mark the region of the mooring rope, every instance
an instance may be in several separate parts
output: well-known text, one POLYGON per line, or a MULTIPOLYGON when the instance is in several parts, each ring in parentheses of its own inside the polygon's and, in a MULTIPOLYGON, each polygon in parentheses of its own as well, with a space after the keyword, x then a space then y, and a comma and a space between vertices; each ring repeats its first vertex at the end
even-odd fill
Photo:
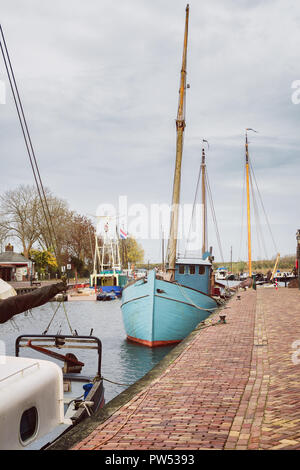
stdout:
POLYGON ((177 285, 182 292, 183 296, 194 306, 198 309, 204 311, 212 312, 213 311, 218 309, 219 307, 219 306, 212 308, 203 308, 194 303, 185 293, 181 285, 179 284, 174 284, 177 285))

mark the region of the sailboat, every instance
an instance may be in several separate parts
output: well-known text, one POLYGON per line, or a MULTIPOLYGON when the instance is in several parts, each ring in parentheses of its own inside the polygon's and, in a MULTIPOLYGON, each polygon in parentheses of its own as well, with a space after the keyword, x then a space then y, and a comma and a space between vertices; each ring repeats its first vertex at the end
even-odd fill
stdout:
MULTIPOLYGON (((252 131, 256 133, 257 131, 251 128, 245 128, 245 158, 246 180, 247 211, 247 237, 248 259, 248 269, 249 271, 245 278, 240 285, 242 287, 249 287, 253 285, 254 288, 256 283, 253 284, 253 276, 254 274, 252 268, 252 255, 251 232, 251 224, 250 189, 250 184, 252 185, 252 178, 253 170, 250 165, 249 151, 248 132, 252 131)), ((275 275, 275 273, 280 257, 280 253, 277 254, 273 271, 270 277, 266 282, 272 281, 275 275)), ((266 216, 266 219, 273 241, 276 252, 277 250, 269 223, 266 216)), ((254 192, 252 186, 253 205, 256 206, 256 203, 254 197, 254 192)))
MULTIPOLYGON (((216 300, 211 296, 212 286, 212 270, 211 253, 206 250, 206 235, 203 236, 202 258, 195 259, 189 258, 178 259, 176 255, 177 251, 177 242, 180 195, 181 170, 184 130, 186 125, 185 118, 186 68, 189 10, 189 5, 187 5, 186 12, 182 66, 180 78, 179 103, 176 123, 177 137, 175 170, 174 175, 172 205, 167 268, 163 275, 157 275, 156 270, 150 271, 147 279, 141 279, 127 285, 123 290, 121 307, 125 329, 129 340, 151 347, 177 343, 184 339, 199 323, 207 318, 218 306, 216 300)), ((205 177, 203 171, 203 194, 205 197, 205 177)), ((204 221, 206 218, 206 201, 204 196, 204 221)), ((204 235, 207 231, 203 227, 204 235)))

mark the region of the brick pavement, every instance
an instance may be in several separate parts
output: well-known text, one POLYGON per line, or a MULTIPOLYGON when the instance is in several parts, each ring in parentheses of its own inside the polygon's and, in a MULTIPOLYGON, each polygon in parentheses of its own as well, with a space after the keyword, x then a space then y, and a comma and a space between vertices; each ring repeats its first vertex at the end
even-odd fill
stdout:
POLYGON ((91 432, 85 439, 73 446, 73 450, 131 450, 244 449, 300 449, 300 411, 297 407, 300 389, 300 366, 292 362, 292 343, 300 338, 300 293, 298 289, 268 288, 241 292, 241 300, 231 299, 226 308, 226 324, 217 323, 218 316, 213 317, 211 326, 201 330, 191 341, 181 355, 176 358, 160 376, 91 432))

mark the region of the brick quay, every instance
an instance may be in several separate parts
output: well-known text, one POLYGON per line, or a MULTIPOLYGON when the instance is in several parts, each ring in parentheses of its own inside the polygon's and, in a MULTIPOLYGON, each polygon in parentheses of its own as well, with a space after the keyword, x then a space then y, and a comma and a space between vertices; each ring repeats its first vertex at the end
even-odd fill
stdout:
POLYGON ((224 309, 216 313, 194 331, 146 376, 106 405, 98 414, 75 427, 48 448, 51 449, 96 450, 162 450, 249 449, 300 449, 300 293, 299 289, 277 288, 271 287, 239 292, 226 305, 224 309), (219 313, 226 314, 226 323, 219 322, 219 313))

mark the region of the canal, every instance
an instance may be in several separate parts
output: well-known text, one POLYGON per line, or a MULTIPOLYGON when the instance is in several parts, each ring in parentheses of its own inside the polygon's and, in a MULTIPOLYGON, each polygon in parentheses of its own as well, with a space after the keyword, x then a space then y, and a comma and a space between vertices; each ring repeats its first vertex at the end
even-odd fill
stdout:
MULTIPOLYGON (((107 302, 95 301, 74 301, 65 303, 67 318, 61 304, 48 330, 48 334, 71 334, 69 325, 69 321, 72 329, 76 330, 79 335, 89 335, 93 328, 92 334, 100 339, 102 343, 102 376, 106 379, 104 383, 105 389, 105 402, 108 402, 142 377, 164 357, 174 346, 151 348, 128 342, 123 325, 120 304, 120 299, 107 302)), ((10 321, 0 326, 1 349, 8 355, 15 355, 15 340, 19 335, 42 334, 47 328, 58 305, 58 302, 51 302, 30 312, 17 315, 10 321)), ((84 374, 92 374, 96 373, 96 359, 95 352, 87 351, 82 357, 85 364, 84 374)), ((35 352, 27 349, 21 352, 21 355, 29 357, 37 357, 35 352)), ((50 359, 45 356, 38 356, 43 359, 50 359)))

